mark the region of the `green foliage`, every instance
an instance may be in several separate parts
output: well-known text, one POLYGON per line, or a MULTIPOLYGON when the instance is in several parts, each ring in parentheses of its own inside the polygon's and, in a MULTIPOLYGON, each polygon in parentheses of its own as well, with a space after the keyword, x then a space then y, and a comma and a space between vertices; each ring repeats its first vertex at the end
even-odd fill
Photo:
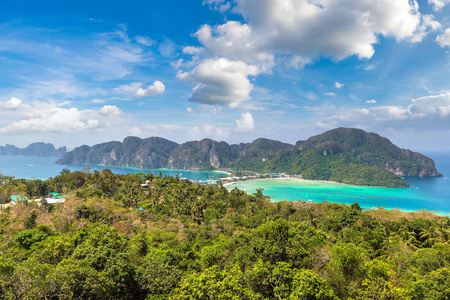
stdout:
POLYGON ((53 189, 66 191, 71 195, 64 204, 55 204, 53 210, 39 209, 33 204, 15 207, 0 219, 0 299, 328 299, 448 299, 450 287, 450 218, 431 214, 378 210, 363 211, 358 204, 287 202, 271 203, 259 189, 251 196, 237 189, 229 191, 222 187, 204 186, 177 178, 149 175, 117 175, 108 170, 100 172, 64 173, 44 183, 24 180, 6 179, 1 188, 21 187, 25 190, 33 190, 42 184, 53 189), (151 183, 147 189, 140 186, 148 179, 151 183))
POLYGON ((255 299, 255 297, 251 290, 246 287, 243 283, 243 272, 236 266, 229 270, 222 271, 216 266, 207 269, 203 272, 199 274, 194 274, 187 276, 181 284, 180 288, 175 292, 176 296, 172 299, 215 299, 220 300, 255 299))
POLYGON ((35 227, 36 225, 37 212, 34 209, 30 214, 25 223, 25 228, 27 229, 31 229, 35 227))
POLYGON ((48 234, 39 230, 25 230, 20 232, 15 236, 14 241, 21 247, 28 250, 32 245, 36 243, 44 240, 47 238, 48 234))

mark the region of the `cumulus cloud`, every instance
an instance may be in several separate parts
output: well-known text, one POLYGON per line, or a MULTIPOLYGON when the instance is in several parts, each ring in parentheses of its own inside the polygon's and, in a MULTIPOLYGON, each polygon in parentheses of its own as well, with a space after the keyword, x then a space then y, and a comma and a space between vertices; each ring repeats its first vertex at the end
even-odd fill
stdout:
MULTIPOLYGON (((374 53, 374 45, 378 43, 378 35, 413 42, 419 41, 430 31, 438 29, 440 25, 431 15, 421 15, 418 4, 415 0, 345 0, 341 1, 333 0, 235 0, 236 5, 232 11, 241 14, 245 21, 228 21, 217 26, 203 25, 195 34, 202 47, 185 47, 182 52, 194 56, 191 62, 196 68, 189 73, 183 72, 179 74, 190 74, 191 84, 195 84, 192 101, 210 104, 220 103, 232 107, 242 100, 230 101, 231 94, 239 94, 238 99, 249 99, 249 94, 252 88, 248 81, 246 74, 255 76, 260 73, 270 73, 276 63, 282 63, 299 69, 322 56, 338 60, 354 55, 360 58, 371 58, 374 53), (199 69, 206 65, 213 65, 214 60, 216 65, 223 65, 224 61, 247 66, 243 68, 238 68, 226 72, 226 77, 233 77, 243 79, 242 84, 238 84, 230 79, 226 80, 224 92, 217 82, 212 84, 200 79, 201 75, 199 69), (259 71, 247 72, 248 65, 256 67, 259 71), (216 92, 221 92, 221 96, 215 96, 216 92)), ((204 0, 204 4, 214 9, 220 9, 221 5, 226 5, 230 1, 216 0, 204 0)), ((220 69, 217 78, 224 74, 224 70, 220 69)))
POLYGON ((102 114, 105 115, 116 116, 122 114, 122 113, 118 107, 114 105, 105 105, 98 111, 102 114))
POLYGON ((209 51, 212 56, 221 56, 233 60, 243 60, 251 63, 262 62, 271 62, 274 58, 273 54, 269 53, 266 48, 265 41, 256 35, 248 24, 242 24, 236 21, 228 21, 227 23, 214 27, 208 25, 204 25, 197 31, 195 35, 200 42, 204 45, 206 51, 209 51))
POLYGON ((15 109, 19 107, 22 103, 21 99, 13 97, 11 97, 10 100, 4 102, 0 102, 0 108, 3 109, 15 109))
POLYGON ((428 0, 428 3, 433 6, 433 10, 436 11, 440 11, 445 5, 450 3, 450 0, 428 0))
POLYGON ((196 140, 199 140, 205 138, 211 138, 217 140, 223 140, 228 138, 229 134, 229 133, 226 129, 220 128, 210 125, 205 125, 201 126, 196 126, 189 130, 187 134, 188 134, 188 136, 196 140))
POLYGON ((366 100, 366 103, 371 104, 375 104, 378 102, 376 100, 372 99, 370 100, 366 100))
POLYGON ((281 2, 277 0, 236 0, 237 6, 235 10, 244 16, 248 24, 231 21, 213 28, 207 25, 203 26, 196 34, 200 42, 209 50, 219 55, 241 59, 249 56, 262 58, 266 59, 275 53, 299 55, 308 59, 322 55, 337 59, 341 59, 355 54, 361 58, 371 58, 374 53, 373 45, 378 42, 377 35, 379 34, 399 39, 414 40, 423 33, 426 28, 421 28, 422 18, 416 1, 394 0, 383 0, 376 2, 369 0, 350 0, 340 1, 318 0, 314 1, 302 0, 287 0, 281 2))
POLYGON ((254 132, 254 122, 253 118, 251 114, 247 112, 248 113, 245 113, 241 114, 240 118, 235 120, 234 131, 240 133, 254 132))
POLYGON ((193 109, 191 107, 187 107, 186 110, 186 112, 191 113, 193 112, 193 109))
POLYGON ((103 128, 109 125, 108 119, 121 114, 119 107, 107 105, 98 110, 80 110, 75 107, 67 107, 70 103, 66 102, 54 103, 56 102, 41 102, 37 101, 30 104, 21 104, 17 109, 17 113, 12 116, 7 114, 0 113, 0 118, 8 120, 7 126, 0 127, 0 133, 11 134, 22 134, 32 132, 74 133, 83 132, 94 129, 103 128))
POLYGON ((250 93, 253 87, 247 76, 255 76, 261 72, 256 66, 245 63, 241 61, 233 61, 223 58, 218 59, 207 59, 202 62, 191 71, 187 72, 178 71, 177 77, 185 82, 196 85, 193 89, 190 101, 195 102, 212 105, 224 105, 230 107, 236 107, 243 101, 250 99, 250 93))
POLYGON ((144 83, 138 82, 133 82, 127 85, 122 85, 114 89, 114 93, 115 92, 120 94, 131 95, 138 98, 146 96, 153 96, 155 95, 164 93, 165 89, 165 85, 160 81, 156 80, 150 85, 146 88, 142 88, 143 84, 144 83))
POLYGON ((338 83, 340 82, 335 82, 334 84, 337 89, 342 89, 340 88, 344 87, 344 84, 338 83))
POLYGON ((446 47, 450 47, 450 28, 447 28, 444 32, 443 34, 437 36, 436 41, 442 48, 446 47))
POLYGON ((335 93, 331 92, 327 92, 323 94, 323 95, 331 97, 337 95, 335 93))
POLYGON ((165 85, 160 81, 156 80, 158 81, 154 81, 153 84, 149 85, 146 89, 140 88, 135 91, 134 96, 139 98, 142 97, 147 96, 151 96, 164 93, 165 89, 165 85))

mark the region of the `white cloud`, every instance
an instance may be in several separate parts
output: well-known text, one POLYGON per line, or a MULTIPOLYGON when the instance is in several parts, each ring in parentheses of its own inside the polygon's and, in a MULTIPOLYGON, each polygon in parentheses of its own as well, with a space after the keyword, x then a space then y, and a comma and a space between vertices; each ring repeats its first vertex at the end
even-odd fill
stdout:
POLYGON ((129 95, 133 95, 133 97, 137 97, 138 98, 146 96, 153 96, 155 95, 164 93, 165 89, 165 85, 160 81, 156 80, 150 85, 146 88, 142 89, 143 83, 139 82, 133 82, 127 85, 122 85, 114 89, 113 91, 117 93, 129 95))
POLYGON ((229 132, 225 129, 209 125, 204 125, 202 126, 196 126, 189 130, 187 134, 188 134, 188 136, 196 140, 199 140, 205 138, 211 138, 217 140, 224 140, 228 138, 229 134, 229 132))
POLYGON ((373 64, 369 64, 365 66, 364 69, 368 71, 374 70, 377 69, 377 66, 373 64))
POLYGON ((433 10, 436 11, 440 11, 445 5, 450 3, 450 0, 428 0, 428 3, 433 6, 433 10))
POLYGON ((135 136, 146 137, 155 136, 164 137, 173 133, 175 133, 179 136, 182 136, 184 140, 187 132, 190 128, 186 126, 169 124, 160 124, 156 125, 147 125, 135 126, 128 130, 129 134, 135 136))
POLYGON ((273 54, 268 53, 263 41, 260 37, 256 36, 251 27, 247 24, 242 24, 236 21, 228 21, 227 23, 214 27, 207 25, 203 25, 195 34, 199 41, 205 46, 206 50, 210 52, 212 56, 221 56, 231 60, 243 60, 247 62, 254 63, 258 62, 262 63, 272 62, 274 58, 273 54))
POLYGON ((434 16, 432 15, 422 15, 422 21, 420 25, 418 27, 416 31, 416 34, 411 38, 411 42, 419 42, 431 31, 435 31, 441 28, 442 25, 437 21, 434 20, 434 16))
POLYGON ((447 28, 444 32, 443 34, 437 36, 436 41, 442 48, 446 47, 450 47, 450 28, 447 28))
POLYGON ((266 60, 271 58, 274 53, 299 55, 304 58, 312 58, 322 55, 337 59, 341 59, 355 54, 361 58, 371 58, 374 52, 373 45, 378 42, 377 34, 404 40, 419 40, 425 29, 421 25, 431 25, 428 18, 428 24, 422 24, 422 17, 418 10, 418 5, 416 1, 395 0, 382 0, 375 2, 371 0, 346 0, 342 1, 328 0, 317 0, 313 1, 303 0, 236 0, 237 4, 236 11, 241 13, 249 24, 242 24, 233 20, 213 28, 205 24, 196 34, 199 40, 207 49, 215 54, 229 58, 242 60, 246 58, 250 61, 255 57, 266 60))
POLYGON ((154 41, 148 37, 139 36, 138 35, 135 39, 137 43, 141 44, 148 47, 153 45, 154 43, 154 41))
POLYGON ((165 57, 170 57, 174 56, 177 49, 177 45, 171 40, 166 38, 163 42, 159 44, 158 50, 161 55, 165 57))
POLYGON ((191 113, 193 112, 193 109, 191 107, 187 107, 186 110, 186 112, 191 113))
POLYGON ((36 111, 38 116, 31 118, 15 121, 0 129, 0 133, 8 133, 41 132, 60 132, 67 133, 83 131, 97 127, 100 122, 96 119, 84 119, 83 113, 76 108, 71 108, 67 109, 54 106, 48 111, 36 111))
POLYGON ((336 94, 332 92, 327 92, 322 95, 333 97, 331 96, 333 96, 337 95, 336 94))
POLYGON ((334 84, 337 89, 342 89, 340 88, 344 87, 344 84, 338 83, 340 82, 335 82, 334 84))
POLYGON ((177 75, 178 78, 190 84, 196 84, 192 91, 192 95, 189 101, 212 105, 224 105, 230 107, 236 107, 242 102, 250 99, 250 93, 253 87, 247 76, 255 76, 261 72, 256 66, 247 64, 241 61, 232 61, 222 58, 217 59, 207 59, 203 61, 190 72, 185 72, 179 71, 177 75))
MULTIPOLYGON (((313 62, 312 59, 296 55, 292 55, 292 56, 287 57, 286 64, 288 66, 293 67, 297 69, 302 69, 306 64, 310 64, 313 62)), ((284 59, 280 59, 281 62, 284 59)))
POLYGON ((22 103, 21 99, 13 97, 11 97, 10 100, 4 102, 0 102, 0 108, 3 109, 15 109, 19 107, 22 103))
POLYGON ((183 59, 179 59, 176 61, 174 61, 170 63, 170 66, 174 67, 173 68, 178 70, 181 66, 182 65, 184 60, 183 59))
POLYGON ((212 9, 220 12, 223 13, 230 9, 231 5, 227 0, 203 0, 203 5, 209 5, 210 9, 212 9))
POLYGON ((142 97, 147 96, 151 96, 164 93, 165 89, 165 85, 160 81, 156 80, 158 81, 155 81, 145 89, 140 88, 135 91, 134 96, 139 98, 142 97))
MULTIPOLYGON (((111 126, 111 124, 108 120, 109 118, 116 117, 121 114, 120 110, 115 106, 107 105, 98 110, 80 110, 75 107, 65 108, 70 104, 67 102, 46 102, 36 101, 29 104, 22 104, 16 108, 16 113, 12 115, 5 112, 0 112, 0 118, 8 121, 4 126, 0 127, 0 133, 9 134, 24 134, 32 132, 61 133, 77 133, 84 132, 95 129, 99 129, 111 126)), ((116 123, 119 120, 115 119, 116 123)))
POLYGON ((114 105, 104 105, 99 111, 101 114, 106 115, 114 116, 122 114, 122 113, 118 107, 114 105))
POLYGON ((114 92, 122 94, 131 94, 135 93, 138 89, 142 87, 144 85, 140 82, 133 82, 127 85, 122 85, 114 89, 114 92))
POLYGON ((248 113, 245 113, 241 114, 240 118, 235 120, 234 131, 237 132, 242 133, 253 132, 255 128, 254 127, 254 122, 253 118, 251 114, 247 112, 248 113))
POLYGON ((37 99, 55 98, 59 99, 92 96, 97 97, 106 93, 102 88, 102 81, 119 79, 133 72, 136 66, 144 66, 152 60, 151 51, 129 38, 126 31, 123 27, 113 31, 100 33, 95 33, 74 39, 71 30, 58 29, 57 37, 54 31, 46 28, 22 27, 17 28, 13 26, 4 27, 0 37, 1 41, 2 63, 0 67, 0 74, 17 82, 14 93, 22 98, 37 99), (23 59, 17 60, 15 56, 19 56, 23 59))
POLYGON ((370 100, 366 100, 366 103, 371 104, 375 104, 378 102, 376 100, 372 99, 370 100))
MULTIPOLYGON (((240 102, 248 99, 252 87, 247 78, 249 74, 255 76, 261 73, 270 73, 276 63, 282 63, 299 69, 312 62, 317 58, 323 56, 338 60, 354 55, 360 58, 371 58, 374 53, 374 45, 378 43, 378 35, 413 42, 420 41, 429 31, 438 29, 440 24, 434 20, 433 16, 420 14, 417 0, 341 0, 235 0, 236 5, 232 11, 242 15, 246 22, 230 21, 216 26, 204 25, 194 34, 203 47, 185 47, 182 52, 193 56, 191 64, 195 66, 193 71, 179 73, 181 79, 190 79, 190 83, 195 85, 191 100, 202 103, 213 104, 222 104, 233 108, 240 102), (214 79, 208 80, 201 74, 200 69, 206 66, 215 66, 224 65, 224 62, 233 62, 245 67, 226 71, 219 67, 219 72, 212 76, 214 79), (258 71, 246 72, 249 66, 255 67, 258 71), (217 82, 218 78, 226 78, 223 84, 217 82)), ((204 0, 204 5, 209 5, 213 10, 230 1, 214 0, 204 0)))
MULTIPOLYGON (((335 114, 320 121, 320 126, 329 128, 342 126, 349 127, 359 127, 364 126, 368 128, 401 128, 423 130, 441 128, 449 128, 450 122, 450 93, 443 93, 443 94, 427 96, 414 99, 406 106, 374 106, 370 108, 341 109, 335 114)), ((368 100, 367 103, 375 104, 374 100, 368 100)))

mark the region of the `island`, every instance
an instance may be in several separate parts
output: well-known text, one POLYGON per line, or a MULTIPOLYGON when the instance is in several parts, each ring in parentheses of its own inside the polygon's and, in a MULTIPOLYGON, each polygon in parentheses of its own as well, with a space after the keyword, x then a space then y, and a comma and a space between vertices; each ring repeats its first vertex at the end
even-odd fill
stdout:
POLYGON ((208 171, 222 169, 243 173, 249 171, 271 173, 283 173, 297 176, 304 179, 332 181, 343 183, 359 185, 391 187, 407 187, 408 183, 401 178, 408 176, 443 176, 437 171, 433 159, 422 154, 398 147, 384 137, 355 128, 337 128, 298 142, 294 145, 264 138, 257 139, 251 143, 229 144, 223 141, 219 142, 209 139, 198 141, 191 141, 180 144, 156 136, 144 139, 136 137, 126 137, 123 142, 114 141, 91 146, 83 145, 69 152, 56 162, 60 164, 99 164, 103 165, 133 167, 145 169, 161 169, 199 170, 208 171))
POLYGON ((50 143, 37 142, 31 144, 24 148, 19 148, 13 145, 6 144, 5 146, 0 146, 0 155, 12 155, 33 156, 64 156, 67 152, 66 146, 56 149, 54 145, 50 143))

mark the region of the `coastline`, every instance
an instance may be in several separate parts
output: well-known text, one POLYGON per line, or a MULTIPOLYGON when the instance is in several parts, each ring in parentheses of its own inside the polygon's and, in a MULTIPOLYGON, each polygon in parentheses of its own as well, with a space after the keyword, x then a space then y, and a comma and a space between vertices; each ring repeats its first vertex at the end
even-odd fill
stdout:
MULTIPOLYGON (((294 178, 262 178, 243 181, 230 182, 223 185, 230 191, 235 187, 251 195, 257 188, 262 188, 264 195, 269 196, 271 202, 287 201, 292 202, 299 201, 317 203, 325 202, 351 205, 353 203, 358 203, 363 210, 368 211, 372 209, 398 210, 404 212, 417 212, 424 211, 443 216, 450 216, 450 207, 447 202, 448 197, 444 195, 434 195, 429 193, 426 185, 420 185, 425 181, 416 180, 413 185, 406 189, 397 189, 381 187, 350 185, 341 183, 319 180, 309 180, 294 178), (248 186, 244 183, 248 181, 248 186)), ((441 184, 446 184, 440 178, 434 179, 441 184)))
POLYGON ((232 182, 228 182, 223 184, 224 187, 229 186, 235 184, 243 183, 249 181, 253 181, 274 180, 294 180, 306 182, 317 182, 334 184, 350 186, 358 187, 377 188, 384 188, 395 189, 410 188, 408 187, 393 187, 373 186, 359 185, 344 183, 333 181, 319 180, 305 179, 301 178, 281 177, 278 177, 274 178, 260 178, 244 180, 240 180, 232 182))
POLYGON ((117 168, 127 170, 144 171, 148 171, 152 173, 156 171, 163 171, 180 172, 179 175, 183 172, 205 172, 216 173, 225 175, 229 175, 233 174, 225 171, 215 170, 211 171, 191 170, 169 169, 164 168, 154 169, 146 169, 128 166, 115 166, 100 164, 88 164, 90 165, 82 164, 59 164, 57 165, 64 166, 83 166, 87 167, 96 166, 104 168, 117 168))

